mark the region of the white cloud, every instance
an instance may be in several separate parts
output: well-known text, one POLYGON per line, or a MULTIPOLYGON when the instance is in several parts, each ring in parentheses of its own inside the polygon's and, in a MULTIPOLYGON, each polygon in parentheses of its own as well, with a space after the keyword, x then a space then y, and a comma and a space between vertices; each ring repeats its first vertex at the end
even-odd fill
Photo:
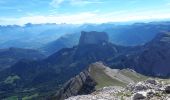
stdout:
POLYGON ((89 20, 86 20, 94 17, 96 16, 96 15, 92 13, 84 12, 86 13, 82 13, 73 15, 60 15, 52 16, 54 15, 48 16, 31 16, 27 17, 15 18, 0 18, 0 24, 6 25, 9 24, 15 24, 22 25, 28 23, 32 23, 36 24, 43 23, 72 23, 76 24, 83 23, 89 20))
POLYGON ((57 7, 65 1, 66 0, 52 0, 50 3, 50 5, 54 6, 52 7, 57 7))
POLYGON ((32 15, 27 17, 15 18, 1 18, 0 16, 0 24, 4 25, 13 24, 23 25, 27 23, 39 24, 42 23, 55 23, 59 24, 62 23, 75 24, 92 23, 98 23, 115 22, 120 22, 133 21, 148 20, 152 20, 165 19, 170 18, 170 13, 166 13, 169 11, 162 12, 157 10, 154 12, 155 11, 133 12, 129 12, 127 15, 126 11, 113 12, 111 13, 100 14, 97 12, 87 12, 75 14, 67 15, 58 15, 40 16, 34 16, 32 15))
POLYGON ((104 2, 97 0, 70 0, 70 4, 73 5, 78 5, 78 6, 90 4, 99 4, 104 2))
POLYGON ((51 5, 54 7, 58 7, 65 2, 66 3, 73 6, 81 6, 89 4, 95 4, 104 3, 102 1, 98 0, 53 0, 50 2, 50 6, 51 5))

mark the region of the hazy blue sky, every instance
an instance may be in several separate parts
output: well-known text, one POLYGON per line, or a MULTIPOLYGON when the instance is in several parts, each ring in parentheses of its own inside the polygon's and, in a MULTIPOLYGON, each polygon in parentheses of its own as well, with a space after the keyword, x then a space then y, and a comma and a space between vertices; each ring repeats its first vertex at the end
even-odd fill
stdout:
POLYGON ((170 0, 0 0, 0 24, 19 24, 21 25, 29 22, 34 23, 72 23, 76 24, 83 23, 93 23, 114 22, 128 21, 143 20, 150 20, 163 19, 170 18, 170 0))

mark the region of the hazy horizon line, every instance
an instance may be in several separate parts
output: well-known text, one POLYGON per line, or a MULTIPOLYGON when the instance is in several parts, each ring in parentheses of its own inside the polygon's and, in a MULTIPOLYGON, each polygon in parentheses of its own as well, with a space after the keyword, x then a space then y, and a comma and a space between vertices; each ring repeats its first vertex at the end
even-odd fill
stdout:
POLYGON ((83 23, 76 23, 78 24, 74 23, 57 23, 53 22, 53 23, 52 22, 42 23, 32 23, 30 22, 22 24, 23 25, 17 24, 0 24, 0 26, 25 26, 30 24, 31 25, 40 25, 44 24, 42 25, 48 24, 52 24, 60 25, 64 24, 69 25, 82 25, 91 24, 95 25, 96 23, 96 25, 105 24, 126 24, 124 25, 129 24, 142 23, 146 23, 161 22, 170 22, 170 18, 166 19, 162 19, 152 20, 138 20, 124 21, 120 21, 114 22, 112 21, 108 22, 94 23, 87 23, 89 22, 85 23, 87 22, 83 23))

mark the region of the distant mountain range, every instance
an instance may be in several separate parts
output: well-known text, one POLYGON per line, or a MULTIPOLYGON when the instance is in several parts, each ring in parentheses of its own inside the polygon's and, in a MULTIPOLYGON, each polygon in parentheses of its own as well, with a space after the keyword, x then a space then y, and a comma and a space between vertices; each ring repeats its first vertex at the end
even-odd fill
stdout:
POLYGON ((159 34, 159 31, 168 31, 170 27, 170 22, 151 22, 149 23, 122 24, 116 23, 95 24, 71 25, 73 24, 31 24, 29 23, 23 26, 11 25, 4 26, 0 26, 0 48, 4 48, 15 47, 21 48, 38 49, 44 52, 45 54, 50 55, 54 53, 63 48, 73 47, 73 46, 78 44, 81 33, 81 31, 102 31, 108 33, 110 40, 108 40, 112 43, 119 45, 127 46, 131 46, 142 45, 153 39, 158 32, 159 34))
MULTIPOLYGON (((89 24, 83 25, 78 28, 79 30, 88 31, 101 31, 106 32, 109 36, 109 40, 110 42, 118 45, 127 46, 132 46, 143 45, 148 42, 152 40, 160 31, 169 31, 170 27, 170 22, 153 22, 149 23, 138 23, 126 25, 119 25, 106 23, 106 24, 95 25, 91 25, 89 24)), ((42 48, 40 49, 44 51, 49 55, 52 54, 63 48, 68 48, 73 47, 73 46, 78 44, 81 33, 80 31, 75 32, 77 33, 68 34, 64 35, 60 38, 52 42, 48 43, 42 48)))
POLYGON ((146 75, 164 77, 170 77, 169 70, 169 66, 165 66, 164 64, 169 65, 168 58, 170 57, 169 52, 169 36, 170 36, 168 32, 163 32, 157 35, 153 40, 142 46, 128 47, 120 46, 113 44, 109 42, 109 36, 104 32, 97 32, 95 31, 87 32, 83 31, 81 35, 78 45, 71 48, 66 48, 62 49, 43 60, 39 61, 35 61, 23 60, 16 63, 16 64, 5 70, 1 71, 0 76, 0 92, 0 98, 3 98, 11 96, 24 95, 22 96, 29 95, 33 95, 38 92, 38 98, 46 98, 53 94, 62 87, 64 83, 68 81, 71 78, 77 75, 88 67, 89 64, 99 61, 103 62, 113 69, 125 69, 129 68, 146 75), (161 61, 158 66, 157 67, 158 61, 161 61), (163 51, 160 55, 160 51, 163 51), (154 70, 156 69, 162 69, 160 70, 154 70))
POLYGON ((4 26, 0 26, 0 48, 18 47, 21 48, 28 48, 35 49, 39 48, 49 42, 53 41, 57 39, 61 36, 65 34, 72 33, 73 33, 77 30, 79 26, 75 25, 63 24, 30 24, 30 23, 23 26, 12 25, 4 26))

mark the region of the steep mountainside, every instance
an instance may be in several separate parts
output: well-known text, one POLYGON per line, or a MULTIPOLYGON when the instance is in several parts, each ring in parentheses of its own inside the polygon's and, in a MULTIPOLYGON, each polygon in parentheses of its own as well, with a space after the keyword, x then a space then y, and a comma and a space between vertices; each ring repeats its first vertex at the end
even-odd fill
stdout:
POLYGON ((168 32, 162 32, 158 34, 153 40, 148 43, 143 47, 143 51, 139 53, 129 57, 127 61, 125 61, 125 65, 128 67, 132 66, 130 67, 133 69, 134 69, 139 72, 142 73, 150 75, 166 77, 166 76, 169 77, 170 75, 170 61, 169 63, 170 57, 170 33, 168 32))
POLYGON ((7 68, 14 64, 18 61, 22 59, 35 60, 41 60, 46 57, 41 53, 39 51, 28 49, 12 48, 8 48, 10 49, 0 49, 0 70, 5 69, 3 68, 7 68))
POLYGON ((41 48, 41 49, 44 53, 48 55, 53 55, 51 54, 55 53, 60 50, 64 48, 71 48, 75 45, 77 45, 79 40, 80 34, 79 33, 76 33, 72 34, 67 34, 63 36, 62 36, 56 40, 46 44, 46 45, 41 48))
POLYGON ((107 86, 118 86, 123 87, 130 83, 133 83, 144 80, 148 77, 146 77, 135 72, 131 70, 127 69, 122 70, 116 69, 110 69, 110 68, 105 66, 102 62, 98 62, 91 64, 88 68, 88 69, 82 72, 78 75, 73 78, 66 83, 59 92, 50 99, 57 100, 63 100, 67 98, 72 96, 88 94, 93 92, 97 89, 107 86))

